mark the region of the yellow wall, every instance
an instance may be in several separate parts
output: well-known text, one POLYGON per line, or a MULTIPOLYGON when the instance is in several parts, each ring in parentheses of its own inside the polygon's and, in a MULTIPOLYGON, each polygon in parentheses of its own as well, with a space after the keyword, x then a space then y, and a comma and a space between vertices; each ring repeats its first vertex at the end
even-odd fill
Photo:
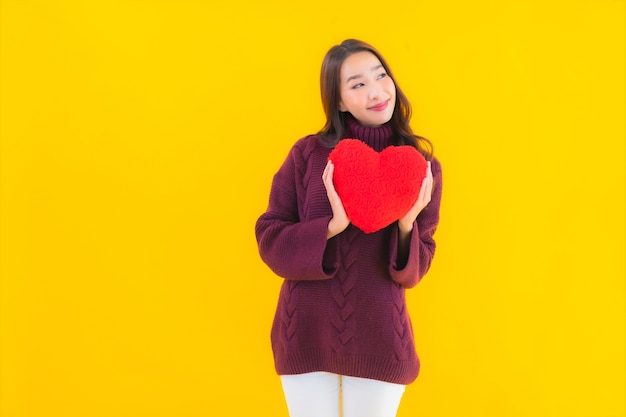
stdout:
POLYGON ((398 417, 620 417, 624 411, 624 2, 616 0, 401 1, 314 1, 107 0, 63 1, 1 0, 1 163, 0 417, 287 416, 269 345, 269 329, 280 282, 258 258, 253 230, 256 218, 266 207, 271 178, 295 140, 320 128, 323 121, 318 89, 318 71, 324 52, 346 37, 362 38, 380 48, 414 106, 413 129, 432 139, 444 168, 445 187, 437 255, 431 273, 408 295, 423 369, 416 383, 408 388, 398 417))

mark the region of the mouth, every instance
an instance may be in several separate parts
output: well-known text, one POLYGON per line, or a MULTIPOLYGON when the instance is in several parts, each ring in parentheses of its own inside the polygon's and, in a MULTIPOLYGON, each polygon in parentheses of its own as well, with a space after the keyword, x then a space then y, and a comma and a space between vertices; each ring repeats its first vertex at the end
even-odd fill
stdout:
POLYGON ((382 111, 386 109, 389 104, 389 99, 387 100, 374 106, 368 108, 368 110, 378 111, 382 111))

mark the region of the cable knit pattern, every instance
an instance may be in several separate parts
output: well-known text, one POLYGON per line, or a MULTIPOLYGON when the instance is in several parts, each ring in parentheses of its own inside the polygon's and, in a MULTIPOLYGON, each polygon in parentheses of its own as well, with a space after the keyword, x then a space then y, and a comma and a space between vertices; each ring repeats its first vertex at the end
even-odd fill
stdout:
POLYGON ((297 325, 297 320, 298 292, 296 291, 297 281, 290 281, 285 285, 286 293, 285 302, 281 317, 282 319, 282 332, 285 336, 283 341, 283 348, 287 349, 288 344, 293 340, 296 335, 297 325))
MULTIPOLYGON (((327 225, 333 215, 321 177, 331 149, 322 145, 315 135, 302 138, 295 143, 273 180, 267 211, 258 218, 255 231, 261 257, 276 274, 284 278, 271 331, 271 337, 276 369, 279 374, 294 374, 317 371, 324 371, 403 384, 413 382, 419 371, 419 361, 415 350, 413 334, 405 302, 405 290, 416 285, 428 270, 435 252, 434 234, 439 220, 439 207, 441 196, 441 168, 437 160, 431 161, 435 183, 431 203, 418 215, 410 240, 407 259, 399 259, 397 222, 375 233, 367 234, 352 226, 330 240, 326 239, 327 225)), ((392 132, 389 126, 370 128, 359 125, 355 120, 349 118, 345 137, 360 139, 379 152, 390 144, 392 132)))
POLYGON ((410 351, 412 340, 412 334, 406 310, 406 303, 402 293, 397 293, 393 298, 395 309, 393 312, 394 340, 395 353, 398 360, 403 360, 407 359, 407 355, 410 351))
POLYGON ((331 295, 335 303, 333 310, 330 315, 330 320, 334 326, 337 333, 336 337, 333 337, 333 349, 338 354, 345 352, 348 345, 354 338, 356 330, 355 316, 356 296, 355 286, 357 282, 357 275, 349 272, 358 260, 358 252, 352 248, 357 234, 354 233, 350 234, 346 233, 346 244, 340 248, 341 257, 342 261, 340 267, 331 283, 331 295))

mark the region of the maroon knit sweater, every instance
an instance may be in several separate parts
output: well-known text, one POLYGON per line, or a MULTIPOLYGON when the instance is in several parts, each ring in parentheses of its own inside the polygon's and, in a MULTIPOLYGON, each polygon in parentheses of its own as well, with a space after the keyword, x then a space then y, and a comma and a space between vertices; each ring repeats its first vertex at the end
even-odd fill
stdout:
MULTIPOLYGON (((331 149, 322 145, 317 136, 313 135, 301 139, 294 145, 273 180, 267 211, 258 218, 255 231, 261 257, 276 274, 284 278, 271 331, 271 339, 277 373, 283 375, 323 371, 402 384, 414 382, 419 370, 419 361, 415 350, 413 332, 405 301, 405 289, 415 286, 428 270, 435 251, 434 233, 438 224, 442 185, 440 164, 436 159, 432 161, 434 189, 431 201, 418 217, 411 236, 408 259, 398 259, 398 229, 397 222, 375 233, 366 234, 352 225, 331 240, 326 239, 327 228, 332 212, 321 177, 331 149)), ((347 137, 360 139, 379 152, 391 143, 392 129, 387 125, 375 128, 362 127, 354 119, 348 119, 347 137)))

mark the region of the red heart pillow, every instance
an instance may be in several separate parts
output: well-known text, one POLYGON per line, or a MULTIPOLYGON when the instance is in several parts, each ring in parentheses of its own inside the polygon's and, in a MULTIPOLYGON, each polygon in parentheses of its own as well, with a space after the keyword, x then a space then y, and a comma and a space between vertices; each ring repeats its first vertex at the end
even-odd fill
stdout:
POLYGON ((333 177, 335 188, 341 199, 347 214, 353 224, 366 233, 372 233, 387 226, 406 214, 416 201, 427 169, 427 163, 423 156, 413 146, 389 146, 379 153, 358 139, 342 139, 329 156, 335 167, 333 177))

